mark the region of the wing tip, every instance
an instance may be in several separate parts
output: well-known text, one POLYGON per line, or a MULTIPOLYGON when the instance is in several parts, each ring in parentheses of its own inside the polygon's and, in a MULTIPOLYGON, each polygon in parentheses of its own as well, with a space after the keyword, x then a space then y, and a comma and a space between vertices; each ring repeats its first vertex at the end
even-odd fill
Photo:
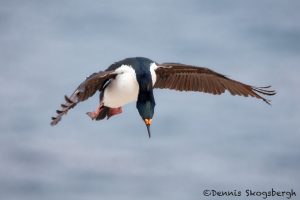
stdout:
POLYGON ((60 118, 58 117, 51 117, 52 120, 50 124, 51 126, 55 126, 60 120, 60 118))
POLYGON ((272 104, 271 105, 271 100, 263 98, 262 99, 263 101, 267 103, 267 104, 271 106, 272 104))
POLYGON ((263 87, 252 87, 253 90, 257 92, 265 95, 272 96, 278 93, 274 90, 270 90, 268 89, 272 87, 270 86, 265 86, 263 87))
MULTIPOLYGON (((269 86, 257 87, 252 87, 253 91, 263 95, 272 96, 278 93, 274 90, 270 90, 271 86, 272 85, 267 85, 269 86)), ((269 105, 271 106, 271 100, 265 98, 257 94, 258 96, 258 98, 260 98, 269 105)))
POLYGON ((72 104, 74 103, 66 94, 64 97, 66 102, 72 104))

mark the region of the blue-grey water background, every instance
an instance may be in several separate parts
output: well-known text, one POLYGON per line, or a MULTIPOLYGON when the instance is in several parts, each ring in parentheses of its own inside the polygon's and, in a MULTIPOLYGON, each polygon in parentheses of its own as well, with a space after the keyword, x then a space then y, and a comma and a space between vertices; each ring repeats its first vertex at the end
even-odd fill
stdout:
POLYGON ((299 112, 300 58, 300 4, 298 0, 208 1, 203 0, 107 1, 88 0, 84 1, 63 1, 11 0, 0 2, 0 194, 0 199, 12 200, 93 199, 155 199, 194 200, 205 199, 201 192, 205 189, 228 190, 242 190, 249 189, 264 191, 273 188, 280 190, 295 190, 300 196, 300 116, 299 112), (272 98, 272 107, 255 98, 234 97, 226 93, 220 96, 197 93, 182 93, 166 90, 155 90, 157 106, 152 128, 152 139, 148 139, 145 127, 133 103, 124 107, 124 113, 108 120, 97 122, 92 121, 84 114, 96 108, 98 101, 98 95, 77 106, 55 127, 49 126, 50 118, 63 100, 63 94, 70 94, 85 77, 96 71, 103 70, 115 61, 131 56, 146 56, 158 62, 179 62, 209 67, 232 78, 257 86, 271 85, 279 93, 272 98))

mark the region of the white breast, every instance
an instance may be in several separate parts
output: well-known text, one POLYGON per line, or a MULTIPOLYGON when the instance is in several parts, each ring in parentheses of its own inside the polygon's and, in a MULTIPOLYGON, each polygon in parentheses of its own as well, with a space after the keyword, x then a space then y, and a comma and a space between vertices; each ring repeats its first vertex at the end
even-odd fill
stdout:
POLYGON ((136 78, 136 74, 133 68, 127 65, 123 65, 117 69, 115 71, 121 73, 115 77, 117 78, 111 80, 111 81, 104 91, 103 101, 104 105, 108 107, 115 108, 120 107, 133 101, 136 101, 138 96, 139 88, 138 82, 137 82, 136 78))
MULTIPOLYGON (((105 106, 113 108, 117 108, 134 101, 137 101, 137 99, 139 91, 139 87, 138 83, 136 79, 136 74, 134 70, 131 66, 125 65, 123 65, 117 69, 115 71, 121 74, 117 75, 115 79, 112 79, 108 86, 106 87, 104 91, 103 102, 105 106)), ((156 81, 156 77, 155 70, 156 70, 158 66, 154 63, 153 62, 150 66, 150 70, 152 79, 153 86, 154 85, 156 81)))

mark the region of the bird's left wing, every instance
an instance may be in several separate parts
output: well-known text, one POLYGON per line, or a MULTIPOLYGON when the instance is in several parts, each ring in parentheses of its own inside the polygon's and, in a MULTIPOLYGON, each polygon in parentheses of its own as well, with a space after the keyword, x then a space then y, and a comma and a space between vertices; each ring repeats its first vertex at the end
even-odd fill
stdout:
POLYGON ((104 87, 108 80, 115 78, 118 73, 113 70, 111 71, 101 71, 97 73, 94 73, 85 79, 77 88, 70 97, 69 97, 65 95, 65 101, 67 101, 63 104, 61 104, 61 108, 60 110, 56 110, 57 114, 57 116, 56 117, 52 117, 51 125, 53 126, 55 125, 61 120, 62 116, 68 112, 68 110, 76 106, 78 102, 84 101, 90 97, 94 95, 97 90, 101 91, 104 87))
POLYGON ((250 96, 258 98, 263 100, 270 105, 270 101, 261 96, 260 94, 265 95, 273 95, 277 93, 273 90, 269 90, 270 86, 264 87, 256 87, 245 84, 231 79, 225 76, 207 68, 193 66, 177 63, 164 63, 159 65, 155 71, 157 78, 155 83, 154 88, 165 88, 177 90, 182 91, 196 91, 214 94, 219 95, 223 93, 227 90, 233 95, 250 96))

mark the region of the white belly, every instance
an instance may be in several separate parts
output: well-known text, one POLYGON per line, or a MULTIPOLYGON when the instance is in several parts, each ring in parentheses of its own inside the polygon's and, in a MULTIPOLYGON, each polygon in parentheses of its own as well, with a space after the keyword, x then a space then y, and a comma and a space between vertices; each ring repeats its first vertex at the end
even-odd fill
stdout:
POLYGON ((139 86, 138 83, 136 79, 136 75, 134 71, 131 67, 124 65, 123 65, 115 71, 120 72, 122 73, 118 75, 117 75, 115 79, 112 79, 108 86, 105 88, 104 92, 103 101, 104 105, 108 107, 115 108, 120 107, 124 105, 137 100, 139 90, 139 86))

